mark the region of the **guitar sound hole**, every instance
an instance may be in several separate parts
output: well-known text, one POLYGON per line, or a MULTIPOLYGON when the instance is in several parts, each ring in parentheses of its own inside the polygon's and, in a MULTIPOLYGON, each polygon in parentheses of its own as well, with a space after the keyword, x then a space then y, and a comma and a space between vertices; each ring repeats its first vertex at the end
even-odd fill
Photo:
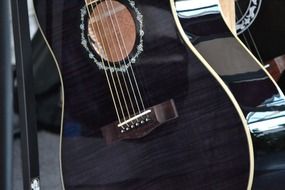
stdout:
POLYGON ((123 60, 127 58, 131 52, 135 44, 136 38, 136 29, 135 22, 129 10, 126 6, 119 2, 114 0, 106 0, 99 3, 94 3, 91 8, 91 13, 90 17, 88 21, 88 33, 91 40, 91 44, 94 50, 104 59, 111 62, 118 62, 123 60))

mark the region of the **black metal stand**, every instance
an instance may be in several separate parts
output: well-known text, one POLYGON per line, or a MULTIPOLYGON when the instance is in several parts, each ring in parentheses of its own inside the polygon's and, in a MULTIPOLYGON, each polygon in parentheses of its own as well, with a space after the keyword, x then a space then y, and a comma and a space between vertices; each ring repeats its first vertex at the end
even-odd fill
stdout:
POLYGON ((10 16, 9 7, 9 0, 1 0, 0 3, 0 190, 12 190, 12 128, 13 130, 12 121, 12 113, 13 115, 12 102, 13 93, 12 90, 12 76, 11 53, 11 45, 10 24, 9 20, 10 16))
POLYGON ((30 37, 28 17, 27 2, 26 0, 11 0, 13 24, 15 47, 16 65, 18 88, 19 108, 21 131, 22 158, 23 174, 24 186, 24 190, 39 190, 39 168, 38 151, 37 132, 35 108, 35 97, 33 89, 33 77, 31 55, 31 42, 30 37))

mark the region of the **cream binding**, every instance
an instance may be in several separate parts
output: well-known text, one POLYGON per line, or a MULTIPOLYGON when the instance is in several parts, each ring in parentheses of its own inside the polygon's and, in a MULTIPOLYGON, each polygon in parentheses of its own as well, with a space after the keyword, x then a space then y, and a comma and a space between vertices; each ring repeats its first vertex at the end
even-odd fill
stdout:
POLYGON ((249 170, 249 175, 247 187, 247 190, 249 190, 252 188, 254 173, 254 153, 252 140, 249 128, 247 124, 247 122, 239 105, 235 98, 228 87, 220 77, 196 49, 192 44, 183 29, 178 17, 176 13, 175 3, 174 0, 170 0, 171 7, 173 16, 179 33, 186 44, 194 54, 198 57, 201 62, 205 67, 220 84, 221 86, 227 94, 230 99, 235 107, 243 124, 244 129, 247 139, 248 142, 249 158, 250 165, 249 170))
MULTIPOLYGON (((219 76, 213 69, 199 53, 194 47, 188 39, 188 38, 184 32, 182 27, 176 14, 176 12, 174 0, 170 0, 171 7, 173 16, 177 27, 180 34, 184 41, 187 45, 192 51, 200 60, 207 69, 214 77, 220 84, 227 94, 231 100, 237 110, 244 127, 248 142, 250 166, 249 176, 247 188, 249 190, 251 189, 253 181, 254 169, 254 156, 252 140, 250 134, 250 132, 247 126, 247 123, 239 106, 237 102, 231 92, 227 86, 219 76)), ((54 60, 55 61, 59 76, 60 80, 61 88, 61 123, 60 136, 59 153, 60 173, 61 179, 62 189, 65 190, 62 171, 62 145, 63 126, 64 104, 65 101, 64 96, 64 87, 62 75, 59 68, 59 64, 46 38, 45 37, 41 27, 38 20, 37 16, 35 16, 36 21, 38 25, 40 31, 54 60)), ((237 39, 248 52, 256 61, 263 69, 273 82, 277 87, 276 81, 275 83, 272 78, 269 74, 264 68, 261 63, 259 63, 255 57, 249 52, 241 42, 239 39, 237 39)), ((279 88, 277 89, 281 92, 279 88)))

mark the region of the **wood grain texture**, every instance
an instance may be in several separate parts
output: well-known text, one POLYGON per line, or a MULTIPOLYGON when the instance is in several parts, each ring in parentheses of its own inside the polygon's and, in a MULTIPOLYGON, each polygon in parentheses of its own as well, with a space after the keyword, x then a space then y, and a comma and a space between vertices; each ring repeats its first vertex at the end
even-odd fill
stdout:
MULTIPOLYGON (((246 189, 249 175, 249 158, 248 143, 240 117, 232 103, 220 85, 189 50, 183 44, 178 35, 168 2, 157 0, 136 0, 136 5, 143 15, 144 21, 144 51, 133 66, 146 106, 149 107, 171 99, 175 101, 176 106, 179 117, 158 128, 144 138, 133 140, 126 140, 110 145, 106 144, 100 131, 101 127, 114 121, 116 117, 103 71, 98 68, 81 44, 80 21, 80 10, 84 3, 76 0, 61 1, 57 0, 41 0, 37 6, 37 14, 43 31, 59 63, 64 82, 65 100, 65 109, 62 139, 62 171, 65 190, 174 190, 197 189, 246 189)), ((129 1, 121 1, 127 5, 129 1)))
MULTIPOLYGON (((272 170, 268 168, 276 167, 279 170, 284 170, 285 156, 284 158, 285 150, 284 144, 285 138, 285 122, 284 124, 285 102, 284 97, 279 88, 261 65, 235 36, 228 28, 220 11, 218 11, 214 14, 207 14, 208 7, 213 5, 210 1, 208 5, 204 5, 204 7, 200 7, 200 11, 205 14, 196 15, 188 18, 180 18, 184 30, 190 37, 186 37, 188 41, 201 56, 220 76, 228 86, 241 107, 244 115, 246 117, 253 141, 255 156, 255 176, 270 174, 272 170)), ((256 184, 260 183, 259 178, 254 178, 253 184, 253 188, 256 188, 256 184)), ((263 189, 271 189, 271 185, 269 184, 263 189)), ((190 10, 194 8, 190 6, 186 8, 190 10)))

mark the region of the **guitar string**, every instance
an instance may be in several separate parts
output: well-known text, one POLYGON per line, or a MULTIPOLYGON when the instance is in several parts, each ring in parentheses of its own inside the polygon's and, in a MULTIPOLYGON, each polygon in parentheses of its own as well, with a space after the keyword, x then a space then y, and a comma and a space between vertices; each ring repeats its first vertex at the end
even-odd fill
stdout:
MULTIPOLYGON (((247 47, 248 47, 251 52, 252 52, 252 50, 246 37, 245 38, 245 34, 246 33, 242 32, 242 35, 247 47)), ((241 7, 239 7, 237 2, 235 2, 235 3, 239 10, 239 13, 242 17, 243 14, 240 8, 241 7)), ((236 15, 236 23, 239 19, 236 15)))
MULTIPOLYGON (((117 106, 116 99, 115 101, 114 95, 111 84, 109 78, 107 71, 104 68, 106 78, 107 80, 108 85, 111 95, 115 110, 117 117, 119 122, 121 123, 121 121, 119 113, 117 106)), ((89 17, 91 23, 92 21, 91 20, 91 16, 90 11, 88 7, 88 0, 85 0, 86 7, 89 17)), ((91 26, 94 31, 95 31, 93 24, 92 22, 91 24, 91 26)), ((101 56, 101 60, 104 65, 104 61, 102 57, 101 56)))
POLYGON ((255 41, 253 37, 250 29, 248 28, 247 30, 251 40, 253 44, 254 48, 256 51, 258 57, 261 63, 263 63, 264 66, 264 62, 262 58, 259 50, 255 41))
MULTIPOLYGON (((249 28, 246 29, 246 30, 248 33, 251 41, 253 45, 258 57, 260 61, 260 62, 264 64, 264 62, 259 51, 259 49, 258 49, 255 41, 249 28)), ((244 33, 243 31, 243 37, 246 42, 247 46, 250 50, 251 52, 252 50, 250 46, 247 38, 244 33)), ((245 14, 242 11, 240 6, 237 0, 236 2, 235 2, 241 15, 245 14)))
MULTIPOLYGON (((118 40, 118 36, 116 32, 116 30, 114 26, 112 15, 109 8, 108 3, 108 1, 106 0, 106 4, 107 8, 111 21, 111 25, 114 31, 116 39, 117 39, 117 43, 119 47, 120 53, 117 52, 117 49, 115 49, 115 51, 118 58, 118 54, 121 54, 122 58, 123 56, 123 60, 124 64, 126 64, 125 62, 125 58, 121 49, 121 47, 118 40)), ((122 73, 123 80, 126 88, 127 93, 131 106, 133 113, 134 114, 136 113, 133 102, 133 100, 130 93, 126 80, 126 78, 123 72, 122 73)), ((119 67, 121 68, 122 66, 121 61, 118 61, 119 67)), ((115 44, 115 43, 113 38, 111 38, 111 40, 113 44, 114 46, 115 44)), ((132 89, 134 95, 134 90, 132 87, 132 89)), ((108 24, 109 29, 110 29, 110 25, 108 24)), ((129 72, 127 68, 126 72, 129 72)))
MULTIPOLYGON (((117 97, 122 114, 124 122, 126 119, 126 118, 121 101, 118 91, 115 81, 114 76, 112 71, 110 71, 110 74, 112 79, 117 97)), ((99 25, 95 19, 96 24, 98 29, 99 35, 102 41, 103 50, 106 58, 107 63, 109 68, 111 68, 110 62, 107 56, 108 56, 102 35, 101 31, 100 30, 99 25)), ((95 8, 98 7, 98 11, 98 13, 100 8, 98 5, 100 3, 96 3, 100 1, 98 1, 96 2, 91 4, 91 8, 93 13, 95 14, 95 10, 93 5, 95 4, 95 8)), ((99 14, 99 23, 100 23, 101 20, 101 23, 104 35, 106 36, 106 33, 104 29, 102 18, 100 14, 99 12, 99 14)), ((108 44, 108 40, 107 42, 107 46, 109 46, 108 44)), ((110 49, 110 47, 107 48, 110 49)), ((94 31, 95 33, 95 30, 94 31)), ((104 65, 104 62, 103 63, 104 65)))
MULTIPOLYGON (((114 71, 116 74, 116 76, 118 80, 119 85, 123 99, 126 109, 128 117, 128 119, 132 117, 131 116, 127 103, 126 99, 121 82, 120 78, 118 74, 118 72, 115 68, 114 71)), ((104 15, 105 14, 104 5, 103 3, 102 5, 102 9, 103 13, 101 12, 100 14, 100 9, 99 7, 97 8, 99 16, 100 15, 104 15)), ((114 51, 116 55, 117 59, 119 57, 116 49, 117 48, 114 48, 114 51)), ((110 33, 111 30, 110 29, 109 22, 107 22, 107 26, 108 30, 107 31, 109 30, 110 33)), ((111 50, 109 42, 108 41, 110 40, 106 40, 107 42, 108 49, 111 50)), ((115 45, 113 38, 111 37, 112 44, 114 45, 114 47, 115 47, 115 45)), ((102 26, 103 26, 103 20, 100 16, 100 18, 102 26)), ((109 12, 109 16, 111 17, 111 13, 109 11, 107 6, 107 11, 109 12)), ((115 63, 113 63, 113 67, 116 68, 115 63)), ((103 34, 104 32, 106 36, 106 33, 104 29, 103 30, 103 34)), ((121 66, 120 62, 118 62, 120 67, 121 67, 121 66)), ((95 5, 98 6, 98 5, 99 4, 95 5)), ((106 1, 107 3, 107 0, 106 1)), ((125 84, 126 86, 126 83, 125 84)))
MULTIPOLYGON (((127 70, 126 71, 129 81, 129 85, 130 84, 132 89, 132 93, 136 103, 136 108, 137 106, 138 113, 141 113, 141 108, 140 108, 137 96, 135 90, 131 77, 130 73, 129 72, 127 64, 124 58, 124 65, 125 65, 127 70)), ((132 66, 130 61, 128 53, 126 49, 126 45, 125 47, 127 58, 130 64, 130 68, 132 66)), ((120 41, 118 36, 116 32, 116 39, 118 43, 118 44, 120 44, 120 41)), ((115 31, 116 31, 116 29, 113 19, 111 20, 115 31)), ((123 53, 121 46, 119 45, 119 48, 122 55, 123 53)), ((113 11, 115 12, 114 6, 113 5, 112 7, 113 11)), ((119 30, 120 35, 122 36, 122 32, 119 30)), ((109 7, 109 5, 107 2, 107 6, 109 7)), ((111 0, 111 2, 112 6, 113 4, 111 0)), ((117 17, 114 18, 117 20, 117 17)), ((123 40, 123 37, 122 38, 123 40)))
MULTIPOLYGON (((116 25, 118 26, 119 32, 121 39, 121 40, 123 43, 123 48, 126 52, 128 61, 130 65, 131 74, 133 75, 133 79, 135 83, 136 88, 139 96, 139 100, 140 99, 143 110, 144 111, 145 111, 145 107, 142 97, 140 90, 138 86, 138 83, 135 75, 134 72, 131 62, 130 58, 127 51, 125 42, 123 37, 122 34, 119 23, 117 17, 115 17, 116 25)), ((113 0, 111 0, 111 4, 113 11, 115 11, 112 1, 113 0)), ((128 75, 129 79, 131 84, 132 84, 131 82, 131 78, 129 74, 128 75)), ((139 106, 139 113, 141 113, 140 108, 139 106)), ((137 98, 136 99, 136 103, 138 103, 137 98)))
MULTIPOLYGON (((242 32, 242 35, 247 47, 248 47, 248 48, 252 53, 252 50, 246 37, 245 38, 245 34, 246 33, 242 32)), ((236 16, 236 21, 238 21, 238 19, 236 16)))

